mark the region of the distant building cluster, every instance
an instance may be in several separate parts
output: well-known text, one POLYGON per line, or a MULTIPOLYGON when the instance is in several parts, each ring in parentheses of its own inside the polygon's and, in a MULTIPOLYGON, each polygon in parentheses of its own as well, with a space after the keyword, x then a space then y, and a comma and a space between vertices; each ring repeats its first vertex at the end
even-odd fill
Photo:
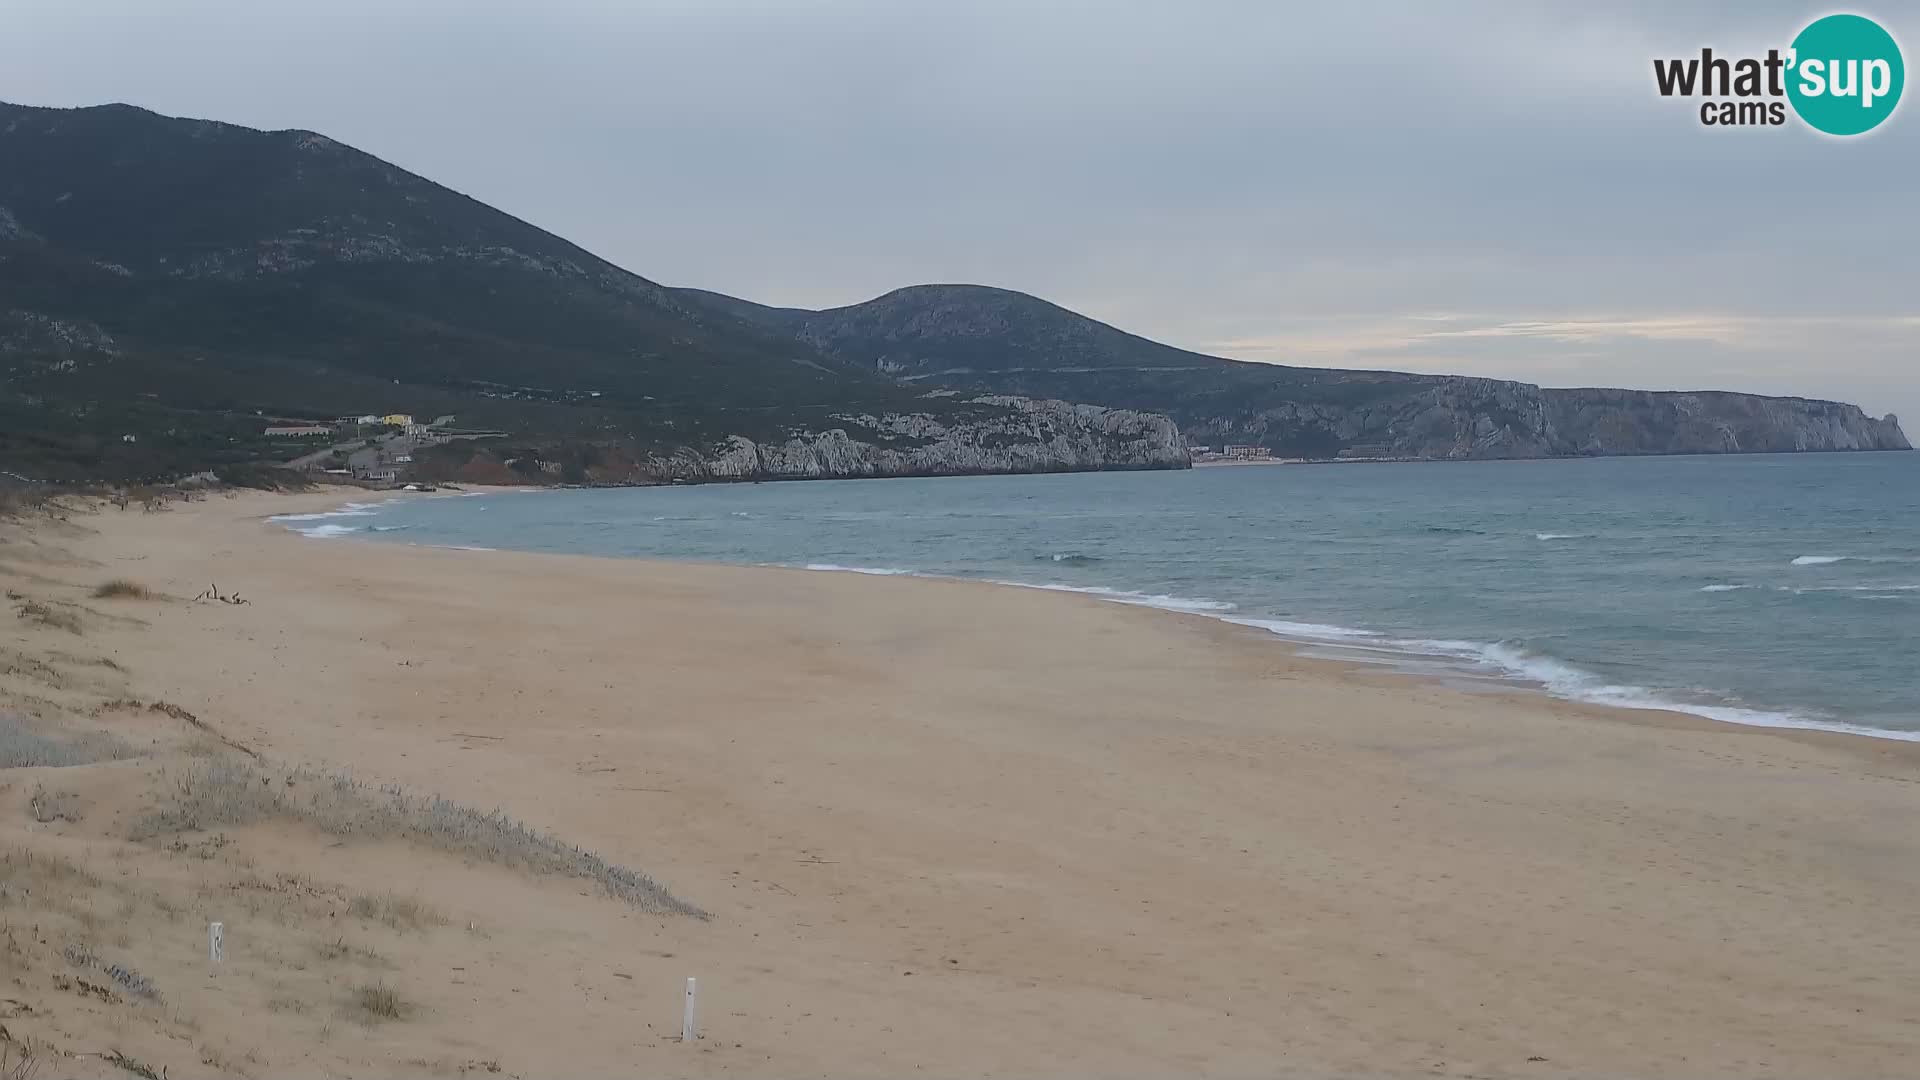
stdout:
POLYGON ((310 473, 351 478, 376 485, 396 483, 414 462, 419 449, 456 439, 498 437, 505 432, 453 430, 454 414, 437 416, 429 423, 422 423, 411 413, 370 414, 337 417, 328 423, 278 418, 263 429, 268 438, 324 438, 317 446, 310 444, 286 464, 310 473))
POLYGON ((1217 448, 1210 445, 1191 445, 1187 447, 1189 455, 1195 460, 1214 461, 1240 460, 1244 461, 1259 460, 1271 460, 1273 451, 1264 446, 1227 444, 1217 448))
POLYGON ((452 415, 440 416, 429 424, 418 423, 412 414, 393 413, 383 415, 373 414, 339 417, 329 423, 286 423, 270 424, 264 428, 263 435, 270 438, 297 438, 326 436, 365 427, 392 427, 401 429, 406 436, 416 438, 425 437, 435 428, 450 425, 456 418, 452 415))

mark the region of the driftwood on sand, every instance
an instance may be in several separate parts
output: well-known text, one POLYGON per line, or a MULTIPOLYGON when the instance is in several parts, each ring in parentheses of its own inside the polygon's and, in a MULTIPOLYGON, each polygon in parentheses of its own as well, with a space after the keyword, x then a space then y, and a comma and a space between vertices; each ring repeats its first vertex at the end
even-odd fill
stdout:
POLYGON ((216 601, 232 605, 239 605, 250 604, 249 600, 243 598, 236 592, 229 594, 222 594, 218 589, 216 584, 210 584, 207 590, 195 597, 195 601, 216 601))

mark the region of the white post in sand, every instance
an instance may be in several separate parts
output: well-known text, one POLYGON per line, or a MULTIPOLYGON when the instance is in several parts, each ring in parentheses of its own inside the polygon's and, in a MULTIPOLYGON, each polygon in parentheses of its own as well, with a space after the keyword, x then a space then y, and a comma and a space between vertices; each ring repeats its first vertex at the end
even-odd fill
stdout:
POLYGON ((697 1040, 696 1023, 696 979, 690 976, 686 981, 682 1039, 683 1043, 691 1043, 697 1040))
POLYGON ((209 923, 209 939, 210 975, 217 974, 218 969, 223 960, 224 946, 224 928, 223 923, 218 921, 209 923))

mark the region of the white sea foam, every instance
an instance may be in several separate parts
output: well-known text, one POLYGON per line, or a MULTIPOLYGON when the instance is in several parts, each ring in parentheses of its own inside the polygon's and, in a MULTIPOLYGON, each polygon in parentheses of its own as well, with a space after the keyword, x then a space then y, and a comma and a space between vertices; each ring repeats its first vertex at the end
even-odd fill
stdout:
POLYGON ((1113 602, 1152 607, 1175 612, 1200 614, 1234 611, 1238 605, 1227 602, 1201 598, 1191 598, 1095 586, 1078 586, 1055 583, 1036 583, 1013 581, 996 581, 992 583, 1050 591, 1068 592, 1089 595, 1113 602))
POLYGON ((374 517, 382 503, 347 502, 335 510, 271 516, 267 520, 280 524, 301 535, 313 538, 333 538, 361 531, 363 526, 334 523, 341 519, 374 517))
MULTIPOLYGON (((1827 730, 1904 741, 1920 741, 1920 732, 1869 728, 1830 720, 1819 714, 1755 709, 1705 691, 1656 689, 1617 682, 1514 643, 1402 638, 1368 629, 1277 618, 1260 618, 1236 614, 1236 605, 1226 601, 1099 586, 1008 580, 995 583, 1049 591, 1077 593, 1113 602, 1206 616, 1265 631, 1319 655, 1335 655, 1393 667, 1410 675, 1491 679, 1528 686, 1561 698, 1607 706, 1674 711, 1746 726, 1827 730)), ((366 525, 338 520, 370 516, 371 504, 350 504, 335 512, 281 517, 304 535, 335 538, 367 529, 366 525)), ((1862 585, 1773 586, 1784 592, 1836 591, 1864 600, 1920 599, 1920 583, 1899 582, 1862 585)), ((806 564, 805 569, 884 576, 950 577, 899 567, 858 566, 824 562, 806 564)), ((1846 561, 1903 563, 1907 559, 1805 554, 1792 560, 1793 566, 1817 566, 1846 561)), ((1698 587, 1701 592, 1714 593, 1770 588, 1764 584, 1720 583, 1698 587)), ((1535 533, 1539 541, 1591 538, 1594 534, 1535 533)), ((1041 559, 1064 563, 1077 556, 1067 553, 1043 555, 1041 559)), ((467 550, 493 550, 473 545, 446 545, 467 550)), ((374 525, 374 532, 400 527, 374 525)))
MULTIPOLYGON (((1605 706, 1677 712, 1744 726, 1822 730, 1920 743, 1920 731, 1877 729, 1784 711, 1768 711, 1698 700, 1680 693, 1665 693, 1645 687, 1613 683, 1566 662, 1504 642, 1491 643, 1449 639, 1402 639, 1365 629, 1328 624, 1226 615, 1236 607, 1230 603, 1100 587, 996 580, 1003 585, 1085 594, 1112 601, 1212 617, 1224 622, 1265 630, 1278 637, 1327 652, 1368 654, 1366 662, 1396 667, 1410 674, 1489 678, 1530 686, 1560 698, 1605 706)), ((812 563, 806 568, 888 575, 910 575, 916 572, 891 568, 864 568, 812 563)))
POLYGON ((373 516, 379 504, 350 502, 335 510, 331 511, 271 516, 268 520, 276 522, 290 522, 315 521, 346 517, 356 517, 373 516))
MULTIPOLYGON (((1236 610, 1237 604, 1202 598, 1192 598, 1096 586, 1079 586, 1060 583, 1041 583, 999 579, 990 579, 988 583, 1022 588, 1088 595, 1113 602, 1152 607, 1175 612, 1203 614, 1221 613, 1236 610)), ((908 576, 947 578, 952 575, 935 574, 900 568, 854 566, 826 563, 808 563, 801 568, 816 571, 847 572, 883 576, 908 576)))
POLYGON ((1495 643, 1478 647, 1480 662, 1514 680, 1536 686, 1550 694, 1566 699, 1607 706, 1677 712, 1744 726, 1832 731, 1902 741, 1920 741, 1920 732, 1865 727, 1789 711, 1760 710, 1734 705, 1701 701, 1685 695, 1638 686, 1615 684, 1563 661, 1533 653, 1509 643, 1495 643))
POLYGON ((1378 639, 1383 637, 1376 632, 1334 625, 1270 619, 1246 618, 1225 618, 1226 622, 1263 629, 1284 638, 1320 641, 1354 639, 1378 639))
POLYGON ((332 512, 283 515, 272 517, 267 519, 276 522, 294 522, 322 520, 345 517, 357 517, 374 516, 372 510, 342 510, 332 512))
POLYGON ((1452 662, 1454 674, 1484 677, 1490 675, 1502 680, 1534 687, 1559 698, 1604 706, 1677 712, 1745 726, 1823 730, 1903 741, 1920 741, 1920 732, 1865 727, 1787 711, 1770 711, 1699 700, 1687 695, 1613 683, 1566 662, 1529 651, 1514 644, 1437 639, 1400 639, 1354 628, 1273 620, 1223 617, 1223 621, 1262 628, 1325 653, 1365 652, 1375 658, 1361 662, 1391 664, 1410 674, 1447 674, 1445 667, 1436 672, 1430 658, 1452 662), (1404 660, 1393 665, 1396 653, 1404 660))

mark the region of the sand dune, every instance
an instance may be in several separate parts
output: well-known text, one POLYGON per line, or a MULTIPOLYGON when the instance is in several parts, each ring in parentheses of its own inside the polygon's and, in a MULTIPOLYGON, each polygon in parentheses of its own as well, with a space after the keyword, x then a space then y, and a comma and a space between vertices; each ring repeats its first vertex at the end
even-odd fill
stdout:
POLYGON ((323 496, 217 498, 159 513, 107 511, 6 529, 0 576, 17 597, 0 619, 0 708, 33 737, 118 748, 112 761, 0 770, 0 1017, 12 1046, 33 1039, 54 1075, 126 1075, 109 1051, 174 1075, 904 1075, 1894 1076, 1920 1056, 1910 992, 1920 981, 1920 937, 1903 912, 1920 884, 1920 748, 1843 736, 1734 729, 1674 715, 1596 710, 1513 693, 1474 694, 1294 656, 1257 631, 1073 596, 966 583, 311 541, 263 523, 264 515, 341 501, 323 496), (276 796, 298 802, 331 771, 511 816, 650 876, 711 918, 646 910, 583 878, 387 830, 326 831, 292 813, 194 829, 176 815, 182 787, 219 761, 238 762, 276 796), (702 985, 702 1040, 678 1042, 682 983, 702 985), (226 924, 228 963, 209 976, 204 923, 226 924), (109 578, 136 580, 159 598, 94 598, 109 578), (193 602, 211 582, 249 604, 193 602))

